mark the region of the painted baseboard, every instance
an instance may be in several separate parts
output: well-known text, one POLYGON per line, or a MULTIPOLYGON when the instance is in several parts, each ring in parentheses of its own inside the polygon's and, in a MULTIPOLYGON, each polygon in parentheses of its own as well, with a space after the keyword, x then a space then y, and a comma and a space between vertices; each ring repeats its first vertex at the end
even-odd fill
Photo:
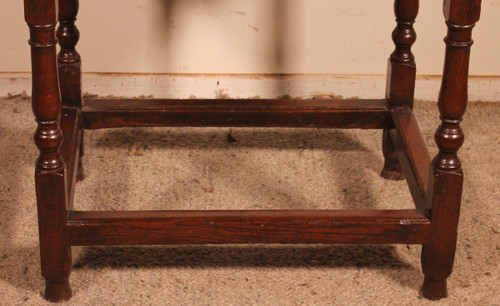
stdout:
MULTIPOLYGON (((140 74, 118 73, 83 73, 83 92, 91 95, 128 97, 149 96, 157 98, 273 98, 285 96, 295 98, 325 97, 332 96, 347 98, 384 98, 385 86, 385 75, 259 75, 237 74, 140 74)), ((469 82, 469 101, 500 101, 500 76, 471 76, 469 82)), ((0 96, 24 92, 31 93, 31 77, 29 73, 0 73, 0 96)), ((417 76, 415 99, 437 101, 441 76, 417 76)))

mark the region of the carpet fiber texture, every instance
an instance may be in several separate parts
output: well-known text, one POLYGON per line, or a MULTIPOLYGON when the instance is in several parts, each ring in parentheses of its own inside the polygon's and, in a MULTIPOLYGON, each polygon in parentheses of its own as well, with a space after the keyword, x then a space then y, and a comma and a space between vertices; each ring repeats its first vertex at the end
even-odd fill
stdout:
MULTIPOLYGON (((449 298, 436 302, 426 301, 419 292, 423 278, 420 266, 420 245, 275 245, 100 247, 73 247, 73 270, 70 278, 74 296, 67 304, 72 305, 479 305, 500 305, 500 153, 500 103, 471 103, 463 123, 466 141, 459 154, 463 162, 465 181, 457 251, 454 272, 449 279, 449 298)), ((76 186, 75 207, 84 210, 189 209, 253 209, 412 208, 413 204, 405 181, 387 181, 378 176, 383 163, 380 130, 205 128, 141 128, 88 131, 85 135, 85 180, 76 186)), ((28 96, 0 98, 0 305, 48 305, 41 296, 44 284, 40 268, 33 173, 37 150, 33 142, 35 126, 28 96)), ((417 101, 415 112, 431 155, 436 153, 433 135, 439 123, 436 103, 417 101)))

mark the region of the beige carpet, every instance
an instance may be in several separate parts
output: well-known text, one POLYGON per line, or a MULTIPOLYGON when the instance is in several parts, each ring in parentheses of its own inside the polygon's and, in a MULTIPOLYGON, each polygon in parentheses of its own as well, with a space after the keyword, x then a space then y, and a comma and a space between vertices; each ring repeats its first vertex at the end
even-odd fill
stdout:
MULTIPOLYGON (((74 248, 74 268, 70 279, 74 295, 69 304, 74 305, 413 305, 500 305, 500 178, 500 104, 470 103, 463 125, 467 139, 461 151, 466 177, 455 270, 449 280, 449 298, 438 302, 429 302, 419 295, 422 278, 419 259, 421 246, 405 245, 331 245, 293 246, 265 245, 74 248)), ((297 129, 232 129, 230 133, 235 141, 228 141, 228 129, 171 128, 123 129, 93 131, 86 134, 86 179, 76 187, 76 208, 104 210, 135 209, 165 209, 364 208, 411 208, 413 204, 405 183, 384 180, 378 176, 382 163, 380 131, 297 129)), ((42 305, 43 280, 40 274, 33 174, 37 150, 32 141, 35 125, 29 101, 25 96, 0 98, 0 305, 42 305)), ((416 114, 432 155, 436 152, 433 135, 438 123, 436 103, 420 102, 416 104, 416 114)))

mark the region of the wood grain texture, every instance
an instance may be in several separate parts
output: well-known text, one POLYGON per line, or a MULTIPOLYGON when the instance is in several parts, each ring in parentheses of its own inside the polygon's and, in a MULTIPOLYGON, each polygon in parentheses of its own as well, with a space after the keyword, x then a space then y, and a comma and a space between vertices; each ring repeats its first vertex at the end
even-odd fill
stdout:
POLYGON ((61 154, 65 162, 67 170, 67 178, 68 182, 67 186, 68 200, 68 209, 72 208, 75 186, 79 170, 80 160, 80 144, 82 129, 79 109, 75 108, 62 108, 61 125, 61 129, 63 132, 63 141, 61 147, 61 154))
POLYGON ((60 148, 63 137, 60 127, 61 101, 59 89, 56 56, 56 40, 55 33, 57 6, 54 0, 25 0, 25 18, 30 29, 30 40, 32 60, 32 76, 33 80, 32 97, 32 107, 38 126, 34 136, 34 140, 40 152, 35 168, 35 183, 36 189, 42 274, 46 281, 44 296, 49 301, 59 301, 68 300, 71 296, 71 290, 68 279, 70 273, 71 259, 66 226, 67 216, 67 180, 65 164, 60 152, 60 148))
POLYGON ((425 243, 428 238, 429 221, 424 211, 410 210, 387 210, 383 211, 369 210, 273 210, 235 211, 228 210, 224 211, 116 211, 72 211, 68 220, 71 245, 110 245, 133 244, 210 244, 233 243, 400 243, 425 243))
POLYGON ((391 54, 388 62, 386 96, 390 106, 407 106, 412 107, 414 94, 416 74, 416 69, 415 58, 411 50, 412 46, 416 40, 416 34, 413 25, 419 9, 419 0, 395 0, 394 7, 397 25, 392 34, 392 38, 395 45, 395 49, 391 54))
POLYGON ((415 118, 411 110, 407 107, 398 107, 391 110, 391 114, 396 128, 391 130, 391 137, 408 184, 412 196, 416 206, 419 209, 431 209, 428 200, 428 185, 431 163, 431 159, 415 118))
POLYGON ((413 26, 418 10, 418 0, 395 0, 394 7, 397 25, 393 33, 395 48, 389 60, 386 99, 368 100, 311 99, 307 100, 280 99, 186 100, 136 99, 87 99, 82 107, 80 57, 75 48, 79 37, 75 24, 79 0, 24 0, 26 20, 30 29, 30 42, 32 54, 33 110, 38 125, 34 138, 40 154, 35 167, 35 180, 37 200, 42 274, 46 280, 45 298, 50 301, 62 301, 71 298, 69 279, 71 263, 70 246, 85 245, 262 243, 390 243, 423 244, 422 265, 425 277, 422 291, 425 298, 436 299, 446 296, 446 280, 452 270, 457 238, 457 230, 463 179, 461 164, 457 152, 465 140, 460 125, 467 103, 467 80, 472 28, 479 17, 481 0, 444 0, 444 13, 448 29, 443 77, 438 106, 442 123, 434 135, 439 152, 431 162, 412 111, 415 76, 415 63, 411 48, 416 38, 413 26), (83 129, 142 126, 295 127, 340 128, 362 128, 383 129, 384 176, 391 179, 406 177, 417 208, 412 210, 310 210, 144 211, 75 211, 70 208, 77 179, 82 178, 81 157, 83 153, 83 129), (56 19, 60 21, 58 32, 61 51, 56 57, 56 19))
POLYGON ((472 30, 479 17, 480 6, 481 0, 445 0, 443 8, 448 30, 447 35, 444 40, 446 44, 446 50, 442 84, 438 104, 442 122, 435 134, 435 139, 439 152, 433 160, 433 165, 429 181, 432 182, 429 201, 432 208, 431 223, 433 233, 429 242, 423 246, 422 255, 422 266, 425 277, 422 289, 423 295, 429 299, 439 299, 447 296, 446 280, 452 271, 456 247, 458 223, 462 193, 463 177, 461 163, 457 153, 464 141, 464 136, 460 125, 467 106, 467 86, 470 48, 473 43, 472 38, 472 30))
MULTIPOLYGON (((75 24, 79 8, 79 0, 58 0, 59 8, 59 12, 58 16, 59 22, 59 26, 56 33, 60 47, 60 51, 58 55, 58 62, 59 82, 62 102, 64 106, 81 109, 82 103, 82 86, 81 57, 76 48, 80 35, 79 31, 75 24)), ((84 152, 83 141, 83 130, 79 134, 80 151, 77 168, 77 182, 84 179, 83 170, 82 157, 84 152)), ((70 187, 70 197, 72 200, 72 191, 75 187, 70 187)), ((74 177, 70 176, 71 180, 74 177)))
POLYGON ((383 131, 382 144, 382 148, 384 159, 384 163, 383 168, 381 172, 381 176, 386 179, 395 180, 401 180, 405 179, 404 173, 394 145, 393 137, 391 134, 391 129, 385 128, 383 131))
POLYGON ((352 128, 381 128, 385 126, 390 118, 385 100, 347 100, 259 100, 248 99, 230 100, 156 100, 146 99, 137 101, 131 100, 114 100, 98 99, 96 100, 86 100, 83 109, 84 128, 89 129, 131 126, 154 126, 197 127, 201 126, 230 127, 323 127, 352 128))
POLYGON ((81 58, 75 47, 79 39, 79 32, 75 24, 77 14, 79 7, 79 0, 58 0, 59 8, 59 26, 57 30, 57 36, 60 47, 60 51, 58 55, 58 66, 60 87, 62 102, 65 106, 81 107, 82 102, 81 79, 81 58))
MULTIPOLYGON (((388 102, 389 108, 401 106, 406 106, 412 108, 413 104, 416 75, 416 68, 415 59, 411 49, 412 46, 416 40, 416 34, 413 27, 419 8, 419 0, 395 0, 394 5, 394 9, 397 25, 392 34, 392 38, 395 45, 395 49, 391 54, 388 63, 386 83, 386 98, 388 102)), ((402 168, 394 147, 389 128, 385 128, 383 134, 382 147, 384 158, 384 165, 380 175, 387 179, 400 180, 405 178, 402 168)))

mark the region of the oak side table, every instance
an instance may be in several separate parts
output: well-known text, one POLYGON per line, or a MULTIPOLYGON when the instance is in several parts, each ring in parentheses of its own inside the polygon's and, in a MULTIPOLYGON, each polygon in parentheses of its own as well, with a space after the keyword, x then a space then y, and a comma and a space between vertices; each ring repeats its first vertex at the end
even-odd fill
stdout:
POLYGON ((452 270, 455 250, 463 180, 462 168, 457 152, 465 140, 460 125, 467 103, 467 81, 472 29, 479 18, 481 0, 444 0, 443 10, 448 30, 445 40, 446 52, 442 82, 438 105, 441 123, 434 135, 439 153, 431 160, 412 112, 416 67, 411 47, 416 38, 413 25, 418 9, 418 0, 395 0, 394 7, 397 25, 392 35, 396 47, 388 62, 387 88, 385 98, 366 100, 317 99, 295 100, 288 99, 204 100, 149 99, 140 101, 113 99, 81 99, 81 58, 75 49, 79 36, 75 23, 79 0, 24 0, 25 19, 29 26, 33 77, 32 100, 33 111, 38 125, 34 139, 40 153, 35 165, 35 175, 42 274, 46 281, 44 297, 50 301, 68 300, 71 296, 69 281, 71 266, 70 246, 162 244, 224 244, 235 243, 330 244, 335 243, 422 244, 423 294, 427 299, 437 299, 447 296, 446 281, 452 270), (385 162, 381 175, 388 179, 406 179, 416 209, 394 210, 261 210, 81 211, 72 208, 75 181, 83 178, 81 159, 83 152, 83 131, 92 129, 145 126, 188 127, 305 127, 383 129, 383 151, 385 162), (56 45, 59 41, 60 53, 56 55, 56 45))

